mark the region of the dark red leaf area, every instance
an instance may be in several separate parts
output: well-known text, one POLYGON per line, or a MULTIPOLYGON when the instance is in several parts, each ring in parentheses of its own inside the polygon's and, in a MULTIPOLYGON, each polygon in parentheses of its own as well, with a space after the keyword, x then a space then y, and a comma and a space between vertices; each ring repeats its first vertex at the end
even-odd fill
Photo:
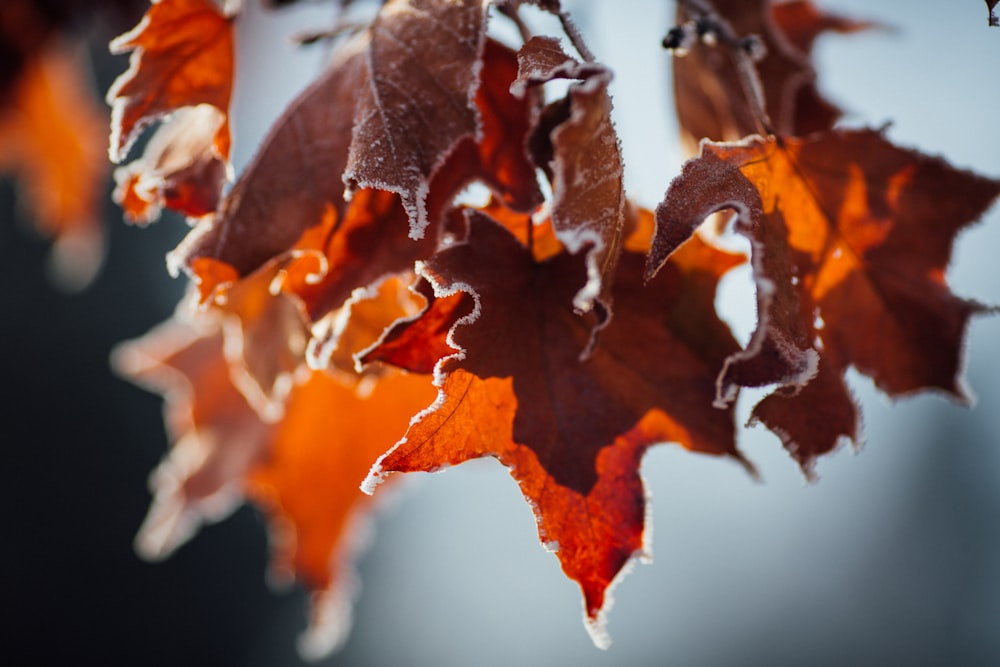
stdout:
POLYGON ((365 58, 365 40, 343 46, 324 78, 300 96, 277 124, 260 152, 211 222, 201 223, 174 253, 176 263, 186 263, 198 279, 203 296, 210 294, 228 274, 246 275, 273 258, 292 251, 286 289, 300 297, 313 321, 343 304, 352 291, 391 274, 412 269, 413 262, 431 255, 436 246, 445 217, 455 195, 472 180, 482 180, 510 207, 527 210, 537 205, 541 198, 534 169, 525 152, 531 114, 528 104, 507 92, 517 70, 515 53, 499 44, 488 40, 483 51, 482 85, 475 98, 482 122, 482 135, 477 143, 471 135, 461 140, 430 178, 423 203, 428 226, 418 242, 409 238, 409 214, 397 193, 372 187, 356 191, 346 203, 341 175, 346 166, 357 91, 369 75, 365 58), (232 272, 217 270, 221 266, 203 260, 212 259, 232 268, 232 272))
POLYGON ((603 604, 605 589, 624 563, 641 547, 643 493, 637 470, 643 451, 655 442, 674 441, 691 450, 743 459, 735 447, 732 411, 713 408, 714 378, 724 359, 739 347, 714 312, 713 299, 718 276, 743 258, 716 251, 695 240, 648 286, 643 286, 642 254, 624 253, 614 293, 616 312, 586 360, 579 358, 589 342, 595 314, 577 315, 571 302, 586 268, 582 256, 563 253, 540 263, 508 231, 479 212, 471 212, 468 241, 437 253, 424 264, 422 291, 431 301, 419 319, 397 325, 363 360, 387 360, 409 369, 427 370, 426 345, 441 351, 449 329, 453 353, 437 367, 445 375, 438 407, 411 426, 404 441, 382 459, 373 474, 380 476, 393 471, 431 470, 473 458, 495 456, 509 467, 538 514, 543 542, 558 542, 563 569, 583 586, 592 621, 603 604))
POLYGON ((789 454, 795 459, 808 477, 812 478, 814 463, 817 458, 834 450, 841 442, 860 443, 860 418, 859 409, 844 380, 844 368, 825 355, 820 361, 816 374, 803 388, 781 388, 766 397, 754 407, 750 422, 758 421, 778 435, 789 454))
POLYGON ((805 55, 811 53, 815 40, 825 32, 848 34, 879 27, 875 22, 855 19, 839 15, 827 13, 821 10, 810 0, 794 0, 787 2, 770 2, 770 16, 784 38, 805 55))
POLYGON ((519 73, 516 53, 494 40, 487 40, 484 48, 483 62, 476 102, 480 114, 481 136, 478 142, 479 162, 478 175, 509 208, 520 211, 530 210, 541 203, 542 196, 538 186, 534 163, 528 158, 527 143, 532 127, 532 112, 530 100, 513 96, 509 89, 519 73))

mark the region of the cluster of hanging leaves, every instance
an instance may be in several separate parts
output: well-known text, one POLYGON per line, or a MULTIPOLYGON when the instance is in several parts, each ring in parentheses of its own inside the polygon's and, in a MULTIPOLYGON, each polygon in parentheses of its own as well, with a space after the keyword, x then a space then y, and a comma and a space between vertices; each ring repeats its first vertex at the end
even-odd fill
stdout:
POLYGON ((172 552, 205 521, 219 519, 248 497, 270 517, 275 572, 315 590, 306 654, 329 652, 344 636, 355 586, 350 567, 377 486, 396 482, 400 472, 429 471, 490 455, 508 467, 537 518, 539 535, 583 593, 586 624, 600 645, 609 588, 630 560, 644 555, 646 499, 638 468, 648 447, 664 442, 754 468, 737 447, 733 405, 741 387, 768 387, 752 418, 774 432, 808 475, 818 457, 858 438, 859 411, 843 376, 853 366, 893 397, 931 388, 964 400, 959 361, 969 319, 986 308, 952 295, 944 278, 953 240, 1000 195, 1000 184, 891 143, 881 130, 834 128, 839 111, 819 93, 809 51, 820 32, 869 29, 870 24, 822 13, 807 0, 682 1, 665 45, 688 53, 674 61, 678 116, 684 135, 700 146, 653 213, 632 205, 623 189, 623 163, 608 91, 613 72, 595 60, 557 0, 387 0, 364 29, 335 31, 327 67, 278 119, 255 158, 230 187, 229 120, 237 13, 208 0, 157 0, 136 28, 112 42, 112 50, 131 53, 131 66, 112 87, 111 157, 120 163, 145 125, 162 120, 141 156, 117 170, 116 198, 131 221, 148 222, 165 206, 187 215, 193 229, 168 258, 171 269, 190 275, 192 289, 171 320, 116 352, 118 369, 164 396, 173 449, 152 477, 155 500, 137 541, 140 553, 156 559, 172 552), (742 346, 714 310, 721 276, 749 259, 756 287, 757 328, 742 346), (750 258, 717 249, 699 230, 720 210, 733 213, 729 231, 750 239, 750 258), (532 35, 521 18, 526 3, 560 17, 576 56, 556 37, 532 35), (520 44, 502 44, 486 31, 490 12, 520 28, 520 44), (460 196, 471 183, 486 186, 489 202, 473 206, 460 196))

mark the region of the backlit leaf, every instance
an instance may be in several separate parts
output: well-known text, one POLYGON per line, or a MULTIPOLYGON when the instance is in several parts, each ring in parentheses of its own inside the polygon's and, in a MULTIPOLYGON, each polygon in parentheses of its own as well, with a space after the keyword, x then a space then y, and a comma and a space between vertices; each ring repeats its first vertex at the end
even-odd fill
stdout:
POLYGON ((120 162, 145 125, 182 107, 209 104, 217 108, 226 118, 217 132, 215 144, 221 159, 228 160, 230 143, 228 116, 232 88, 234 52, 232 19, 224 14, 213 0, 154 0, 151 6, 136 28, 112 41, 110 47, 113 53, 132 52, 129 69, 118 78, 108 91, 107 100, 113 106, 111 132, 110 154, 113 161, 120 162))
POLYGON ((389 330, 382 343, 361 357, 363 361, 380 360, 426 372, 434 356, 454 350, 436 365, 441 394, 432 409, 421 414, 402 440, 377 463, 366 483, 369 488, 391 472, 429 471, 477 457, 494 456, 508 467, 537 515, 541 540, 556 552, 565 572, 582 587, 588 624, 598 642, 602 642, 607 589, 630 559, 643 554, 644 493, 637 469, 647 446, 667 440, 696 451, 742 459, 735 447, 731 409, 711 408, 715 371, 738 346, 711 307, 718 275, 742 259, 693 243, 648 288, 642 285, 642 256, 628 253, 623 257, 615 290, 616 313, 585 362, 580 356, 590 343, 594 314, 575 314, 571 301, 586 270, 582 257, 564 253, 540 263, 505 230, 481 213, 471 213, 469 238, 424 262, 419 290, 430 303, 422 315, 389 330))
MULTIPOLYGON (((753 139, 736 145, 705 143, 701 157, 689 161, 657 210, 657 229, 649 264, 651 272, 712 212, 734 208, 738 214, 736 229, 751 240, 759 323, 746 349, 730 357, 720 378, 719 401, 730 402, 737 387, 776 384, 792 388, 806 386, 821 367, 827 375, 853 365, 892 397, 927 389, 941 390, 963 401, 968 398, 961 379, 962 342, 970 317, 985 308, 952 295, 944 278, 955 236, 984 212, 1000 192, 1000 183, 952 167, 942 160, 896 147, 876 131, 840 131, 814 135, 808 139, 753 139)), ((806 440, 786 443, 805 464, 831 447, 830 437, 797 429, 806 440)), ((819 414, 828 406, 805 399, 781 403, 809 405, 819 414)), ((855 430, 842 415, 837 427, 854 439, 855 430)), ((764 422, 779 427, 773 400, 764 422)), ((828 378, 823 385, 840 392, 828 378)))

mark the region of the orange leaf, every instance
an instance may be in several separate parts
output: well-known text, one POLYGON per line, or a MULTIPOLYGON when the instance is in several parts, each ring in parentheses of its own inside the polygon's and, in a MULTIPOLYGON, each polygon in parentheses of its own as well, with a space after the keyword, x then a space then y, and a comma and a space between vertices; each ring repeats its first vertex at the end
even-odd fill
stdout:
POLYGON ((275 571, 286 576, 294 575, 318 595, 313 598, 311 627, 304 639, 304 654, 321 655, 333 650, 346 636, 350 618, 350 605, 358 587, 352 569, 355 556, 363 545, 367 515, 374 510, 372 499, 358 489, 374 460, 405 431, 410 418, 433 400, 434 392, 428 377, 398 373, 380 379, 371 393, 361 396, 353 389, 320 372, 313 372, 307 381, 295 388, 289 398, 284 418, 277 427, 267 456, 248 475, 249 495, 269 513, 275 571))
POLYGON ((423 264, 424 281, 417 286, 430 304, 418 319, 391 327, 381 344, 361 356, 362 361, 384 360, 409 368, 427 369, 428 350, 455 350, 436 364, 441 390, 437 403, 411 426, 404 440, 378 461, 367 482, 368 489, 392 471, 429 471, 477 457, 493 456, 509 467, 537 516, 541 541, 556 551, 565 572, 582 586, 589 628, 600 643, 607 589, 628 561, 643 552, 644 493, 637 469, 645 448, 660 441, 674 441, 691 450, 743 459, 735 447, 731 409, 711 408, 716 370, 738 346, 711 308, 718 276, 741 259, 692 242, 690 251, 646 289, 642 284, 642 256, 625 253, 614 294, 616 312, 585 362, 579 358, 590 342, 594 316, 574 313, 571 299, 586 271, 583 259, 565 253, 540 263, 504 229, 479 212, 471 212, 469 240, 439 252, 423 264))
POLYGON ((217 154, 214 143, 218 128, 226 121, 216 108, 209 105, 200 105, 195 107, 185 107, 174 112, 169 120, 157 129, 147 145, 141 158, 115 171, 116 188, 113 194, 113 200, 121 206, 128 221, 144 224, 156 219, 164 206, 188 216, 199 217, 215 211, 221 196, 221 188, 227 177, 226 161, 217 154))
POLYGON ((101 143, 107 118, 85 85, 90 74, 81 65, 84 61, 78 47, 71 47, 57 40, 52 40, 27 61, 0 114, 0 169, 17 175, 28 207, 39 230, 56 239, 53 255, 56 275, 68 288, 80 288, 90 281, 96 273, 103 257, 102 202, 107 166, 101 143))
POLYGON ((182 107, 206 104, 214 106, 226 117, 216 134, 215 145, 220 157, 228 161, 230 143, 228 113, 233 81, 234 45, 232 19, 221 12, 213 0, 153 0, 153 4, 136 27, 111 42, 110 49, 115 54, 132 51, 129 70, 119 76, 108 91, 107 102, 113 106, 109 154, 114 162, 122 161, 143 127, 153 121, 182 107))
POLYGON ((268 514, 275 572, 287 578, 296 577, 314 592, 310 624, 301 649, 315 658, 329 652, 345 637, 350 624, 350 606, 356 590, 352 561, 363 542, 366 515, 375 509, 371 499, 358 488, 374 460, 405 432, 410 417, 431 402, 435 394, 429 378, 397 372, 381 379, 371 392, 358 393, 354 381, 346 385, 320 372, 312 372, 289 391, 280 420, 273 424, 264 423, 233 383, 234 374, 226 358, 219 320, 201 312, 196 324, 176 317, 138 340, 122 345, 113 356, 116 368, 128 378, 166 396, 165 419, 174 446, 152 476, 153 504, 135 542, 144 558, 163 559, 194 534, 202 522, 222 519, 247 495, 268 514))
POLYGON ((203 318, 196 324, 176 316, 140 338, 121 345, 114 351, 112 362, 117 371, 134 382, 165 397, 164 419, 173 445, 169 454, 153 473, 150 483, 155 498, 136 540, 137 549, 145 558, 158 560, 166 557, 190 538, 204 521, 218 521, 235 509, 242 500, 243 479, 254 461, 265 453, 271 431, 232 383, 229 366, 223 354, 223 339, 218 319, 203 318))
POLYGON ((713 211, 737 209, 737 231, 751 239, 759 322, 746 350, 730 357, 720 378, 719 401, 732 401, 737 387, 776 384, 789 387, 784 401, 774 400, 754 413, 780 435, 806 469, 815 457, 832 449, 841 437, 856 440, 856 426, 846 407, 850 400, 837 375, 850 364, 869 375, 884 392, 896 397, 924 389, 939 389, 965 401, 966 396, 960 376, 962 341, 970 316, 985 310, 980 304, 959 299, 950 292, 944 277, 955 235, 982 214, 1000 192, 1000 182, 955 169, 942 160, 895 147, 876 131, 833 131, 802 139, 753 139, 741 144, 704 144, 701 157, 689 161, 657 210, 657 228, 649 263, 650 273, 713 211), (829 394, 839 416, 834 427, 821 415, 832 406, 806 400, 821 393, 829 394), (810 432, 785 423, 805 419, 803 410, 811 410, 813 422, 831 427, 810 432), (790 398, 820 370, 822 387, 790 398))

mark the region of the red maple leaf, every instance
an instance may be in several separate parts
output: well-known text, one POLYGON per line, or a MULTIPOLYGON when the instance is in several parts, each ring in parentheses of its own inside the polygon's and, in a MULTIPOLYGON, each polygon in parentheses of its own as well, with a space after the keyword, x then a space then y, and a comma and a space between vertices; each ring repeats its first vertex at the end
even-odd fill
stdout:
POLYGON ((623 254, 614 291, 616 313, 585 360, 580 357, 590 344, 595 314, 576 314, 571 303, 586 270, 584 258, 563 252, 541 263, 506 230, 480 212, 471 212, 468 240, 439 252, 423 264, 419 290, 429 302, 421 316, 391 328, 378 346, 361 356, 362 361, 381 360, 423 372, 436 363, 441 390, 437 402, 411 425, 404 439, 377 462, 366 484, 370 488, 390 472, 429 471, 477 457, 493 456, 509 467, 537 516, 541 541, 556 551, 566 574, 581 585, 589 627, 600 642, 607 588, 630 559, 643 553, 644 494, 638 472, 641 456, 650 445, 666 440, 696 451, 742 459, 735 447, 731 410, 711 408, 716 369, 738 346, 712 309, 716 281, 723 271, 743 260, 692 241, 648 288, 642 285, 642 255, 623 254))
POLYGON ((410 221, 410 236, 420 239, 429 224, 427 198, 431 179, 461 140, 474 137, 478 129, 475 98, 479 80, 478 70, 485 39, 486 5, 478 0, 437 3, 427 0, 390 0, 381 10, 370 29, 370 43, 367 54, 369 74, 360 90, 351 146, 344 177, 351 191, 370 188, 398 193, 410 221))

